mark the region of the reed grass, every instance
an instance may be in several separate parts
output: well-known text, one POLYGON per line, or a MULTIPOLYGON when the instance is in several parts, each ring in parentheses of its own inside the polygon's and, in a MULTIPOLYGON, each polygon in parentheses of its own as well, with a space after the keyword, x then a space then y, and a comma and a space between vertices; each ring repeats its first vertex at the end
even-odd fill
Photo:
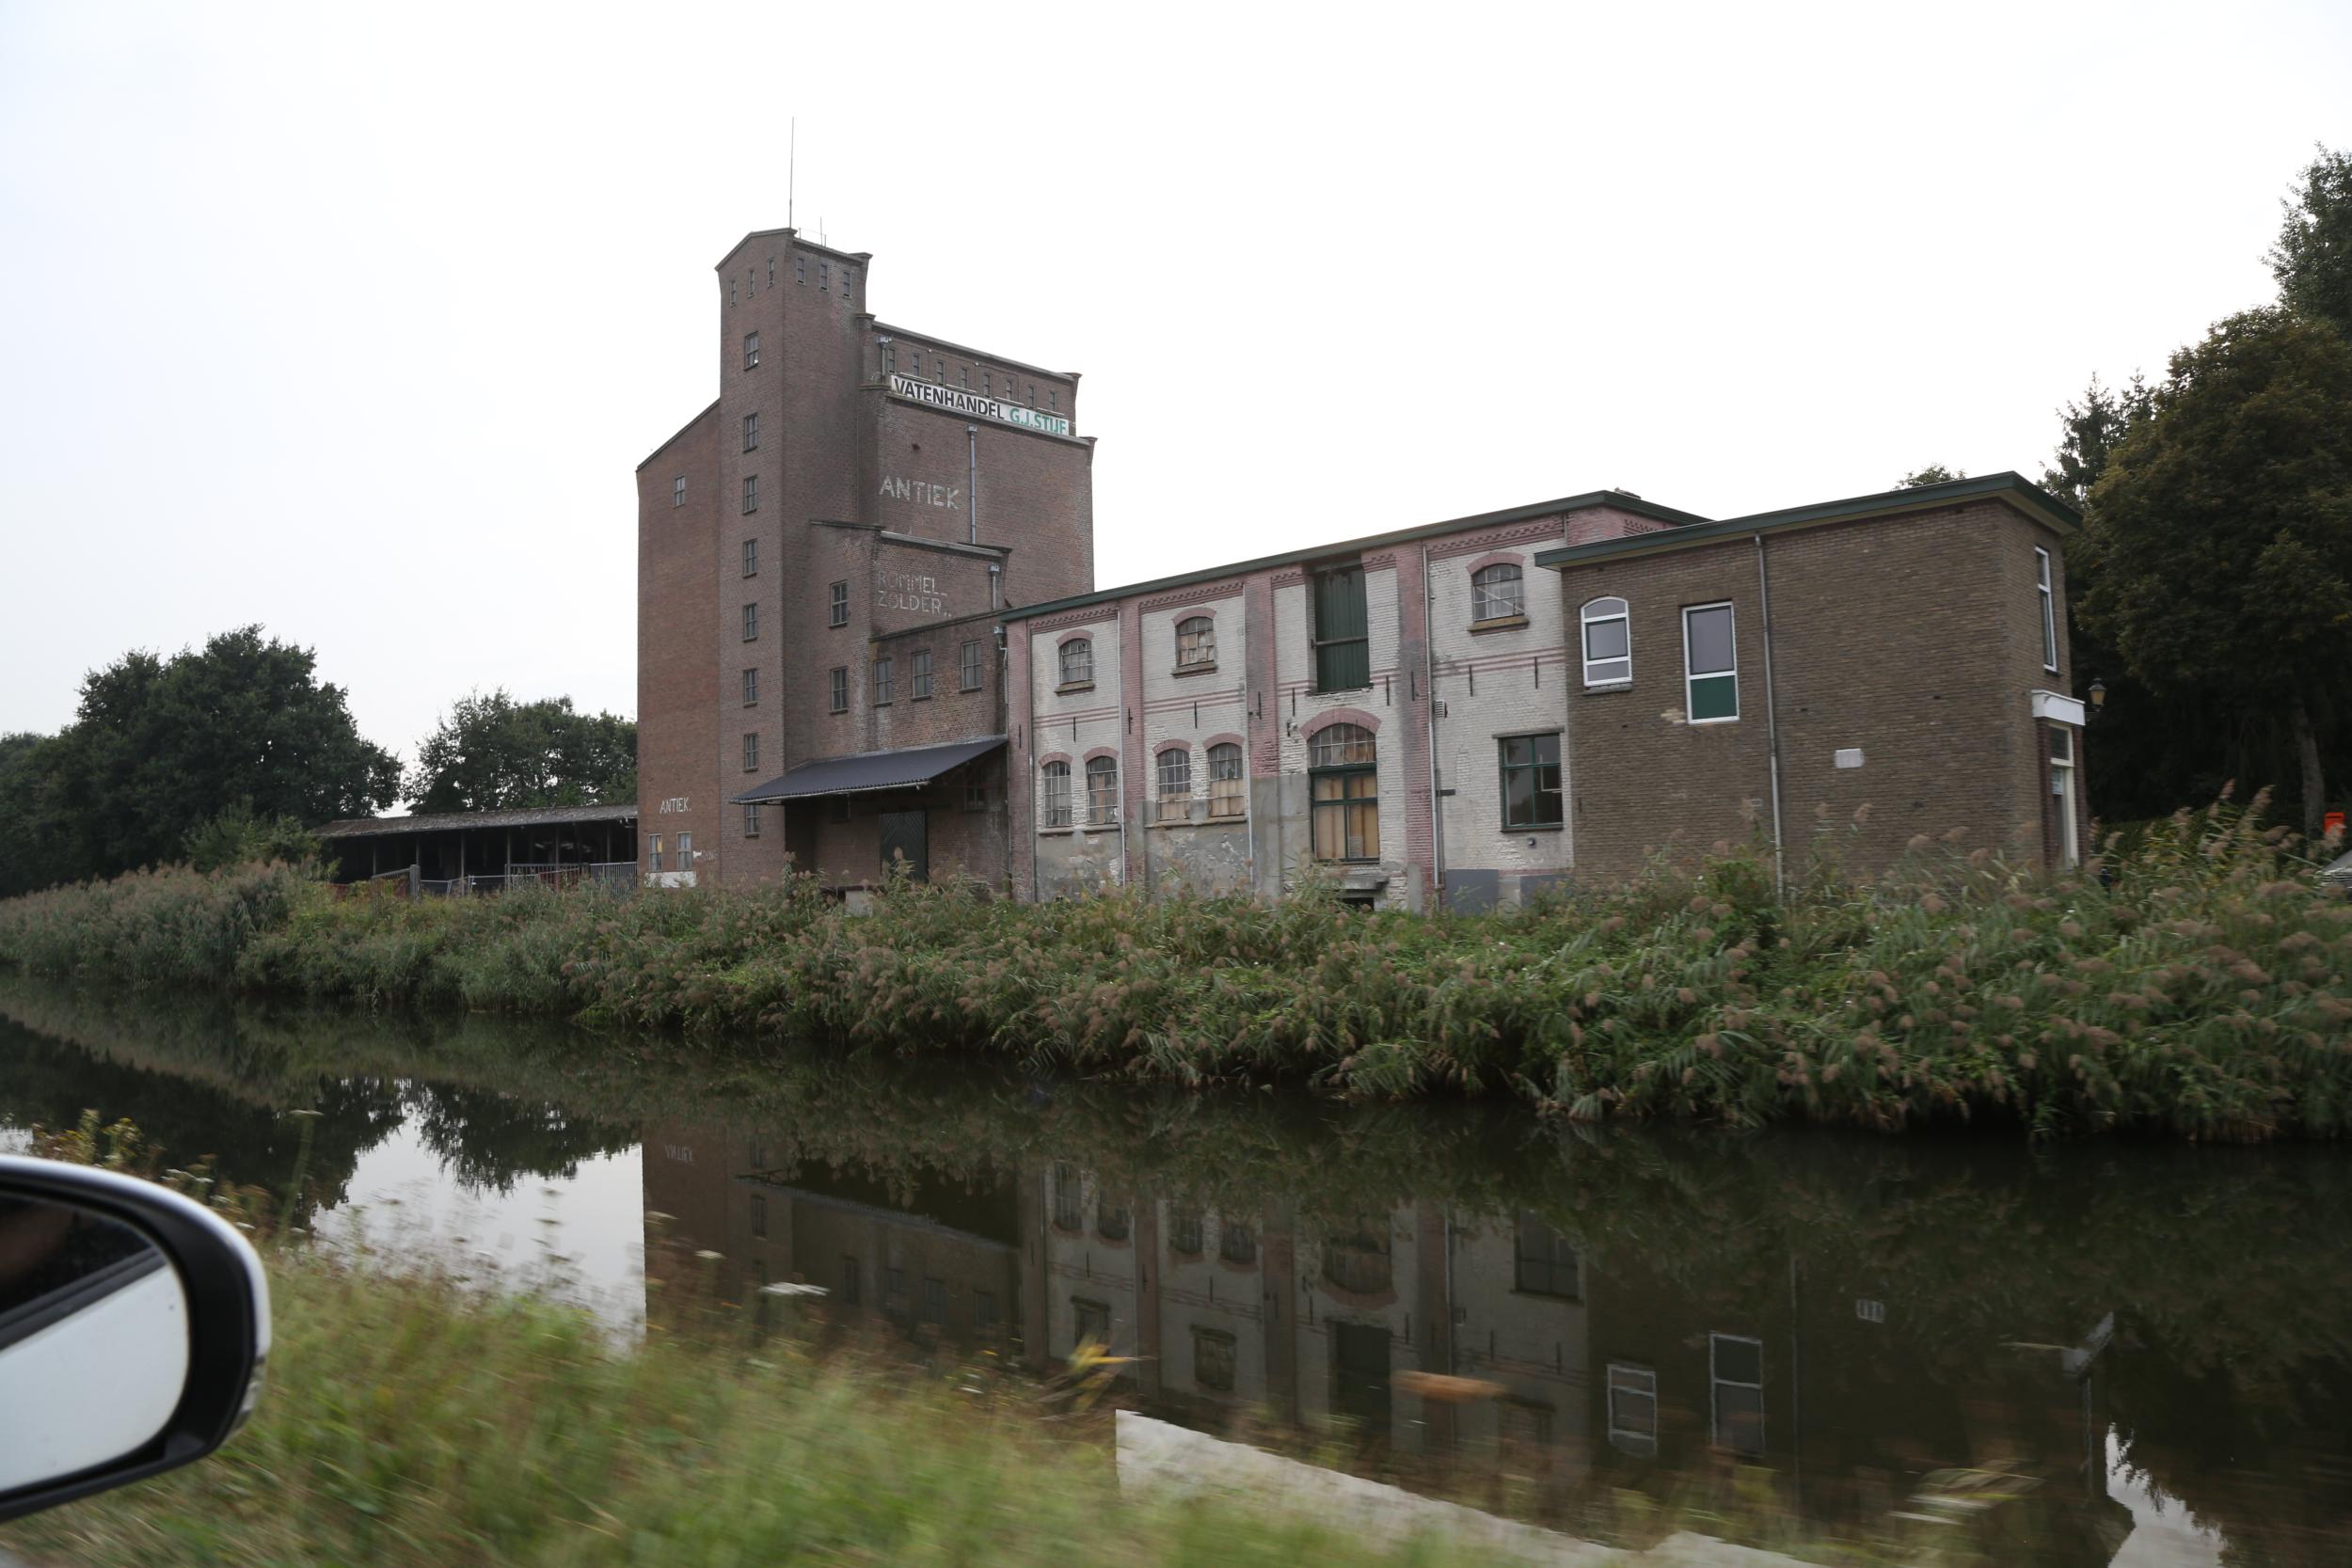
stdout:
POLYGON ((1507 1092, 1576 1118, 1677 1117, 1748 1126, 1788 1117, 1878 1128, 1984 1117, 2044 1133, 2135 1126, 2212 1140, 2341 1134, 2352 1111, 2352 911, 2254 811, 2219 804, 2144 832, 2131 849, 2056 876, 1925 838, 1882 878, 1839 876, 1831 838, 1779 895, 1760 846, 1721 846, 1705 862, 1488 916, 1363 914, 1324 900, 1145 899, 1123 893, 1030 906, 952 886, 894 888, 870 916, 845 915, 803 878, 775 887, 635 896, 530 891, 488 900, 339 900, 285 868, 151 872, 0 904, 0 962, 83 980, 322 996, 378 1006, 504 1010, 622 1028, 831 1043, 898 1054, 957 1051, 1039 1067, 1188 1085, 1298 1083, 1357 1098, 1507 1092))

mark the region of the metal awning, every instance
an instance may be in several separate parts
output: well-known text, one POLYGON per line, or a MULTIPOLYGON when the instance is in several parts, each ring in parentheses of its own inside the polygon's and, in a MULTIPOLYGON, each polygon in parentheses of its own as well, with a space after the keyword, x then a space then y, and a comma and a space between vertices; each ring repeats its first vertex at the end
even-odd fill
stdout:
POLYGON ((816 760, 798 766, 778 778, 731 798, 730 803, 742 804, 890 790, 919 785, 1005 745, 1007 736, 997 736, 982 739, 816 760))

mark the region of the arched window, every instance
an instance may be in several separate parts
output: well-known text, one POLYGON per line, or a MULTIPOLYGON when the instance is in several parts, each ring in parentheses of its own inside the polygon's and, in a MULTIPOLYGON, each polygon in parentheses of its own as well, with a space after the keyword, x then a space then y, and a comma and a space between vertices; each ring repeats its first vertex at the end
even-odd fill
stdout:
POLYGON ((1044 826, 1048 828, 1070 828, 1073 824, 1070 765, 1064 761, 1050 761, 1041 767, 1041 793, 1044 826))
POLYGON ((1380 854, 1377 794, 1376 743, 1370 730, 1343 721, 1321 729, 1310 740, 1311 810, 1313 854, 1317 859, 1338 861, 1375 861, 1380 854))
POLYGON ((1087 762, 1085 769, 1089 825, 1108 826, 1116 823, 1119 794, 1116 760, 1107 756, 1098 756, 1087 762))
POLYGON ((1238 744, 1228 742, 1210 746, 1207 754, 1209 787, 1209 814, 1212 818, 1239 817, 1245 815, 1245 780, 1243 752, 1238 744))
POLYGON ((1094 678, 1090 639, 1077 638, 1062 643, 1059 650, 1059 665, 1060 684, 1064 686, 1090 684, 1094 678))
POLYGON ((1178 671, 1215 665, 1216 661, 1215 627, 1213 619, 1206 615, 1185 618, 1176 626, 1176 658, 1178 671))
POLYGON ((1171 747, 1157 753, 1155 768, 1156 794, 1158 799, 1157 818, 1163 821, 1182 821, 1189 819, 1191 800, 1191 771, 1189 747, 1171 747))
POLYGON ((1584 682, 1588 687, 1625 683, 1630 680, 1629 626, 1628 601, 1614 597, 1601 597, 1586 603, 1581 611, 1584 682))
POLYGON ((1523 574, 1520 566, 1514 563, 1500 563, 1485 567, 1472 574, 1473 621, 1520 617, 1525 611, 1523 574))

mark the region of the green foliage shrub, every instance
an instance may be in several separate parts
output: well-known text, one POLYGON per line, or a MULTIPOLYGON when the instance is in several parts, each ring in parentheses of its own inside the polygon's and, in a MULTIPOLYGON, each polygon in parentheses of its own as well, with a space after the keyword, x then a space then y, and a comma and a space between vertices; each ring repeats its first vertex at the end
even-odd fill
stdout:
POLYGON ((1764 849, 1725 847, 1692 872, 1661 864, 1638 880, 1484 917, 1363 913, 1303 895, 1281 904, 1114 894, 1041 905, 1011 904, 955 886, 893 888, 870 916, 848 916, 803 879, 766 888, 614 896, 580 890, 450 900, 341 899, 286 871, 156 872, 0 905, 0 960, 52 974, 575 1018, 612 1026, 831 1043, 887 1053, 962 1052, 1042 1067, 1192 1085, 1296 1083, 1359 1098, 1506 1091, 1575 1117, 1678 1117, 1752 1125, 1785 1117, 1881 1128, 1992 1115, 2045 1132, 2147 1125, 2205 1139, 2340 1133, 2352 1108, 2352 906, 2320 888, 2255 804, 2177 816, 2111 860, 2054 876, 1923 839, 1885 876, 1863 881, 1839 874, 1826 840, 1781 897, 1764 849))

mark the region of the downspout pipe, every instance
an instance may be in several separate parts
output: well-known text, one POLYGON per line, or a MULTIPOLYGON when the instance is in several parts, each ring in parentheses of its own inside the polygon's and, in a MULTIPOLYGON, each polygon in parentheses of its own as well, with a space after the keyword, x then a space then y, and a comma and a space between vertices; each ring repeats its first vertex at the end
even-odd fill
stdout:
POLYGON ((977 546, 978 542, 977 515, 977 425, 967 423, 967 472, 966 503, 968 525, 968 543, 977 546))
POLYGON ((1771 811, 1776 898, 1785 896, 1785 854, 1783 830, 1782 759, 1778 732, 1772 653, 1773 636, 1765 544, 1759 531, 1752 536, 1756 546, 1763 641, 1763 663, 1770 777, 1771 811))
POLYGON ((1439 791, 1438 712, 1434 669, 1434 589, 1429 571, 1429 547, 1425 541, 1422 546, 1422 574, 1424 593, 1422 700, 1427 740, 1430 811, 1432 818, 1432 891, 1440 909, 1446 904, 1442 800, 1439 791))

